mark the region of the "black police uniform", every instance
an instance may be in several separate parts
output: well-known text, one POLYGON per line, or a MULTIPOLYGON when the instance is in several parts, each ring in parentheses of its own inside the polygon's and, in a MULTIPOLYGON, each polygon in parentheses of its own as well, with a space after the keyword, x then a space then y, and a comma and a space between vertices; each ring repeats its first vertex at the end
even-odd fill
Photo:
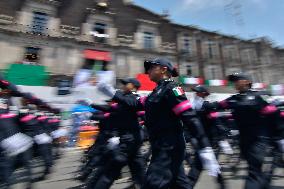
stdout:
MULTIPOLYGON (((0 138, 1 146, 0 150, 1 156, 0 154, 1 159, 0 164, 1 172, 0 176, 1 176, 0 182, 3 183, 8 186, 12 183, 10 177, 13 171, 14 160, 7 156, 7 154, 6 150, 2 145, 3 140, 4 140, 14 135, 18 134, 20 130, 19 129, 17 124, 16 123, 16 115, 12 114, 9 113, 9 105, 11 104, 10 97, 5 96, 2 96, 0 100, 1 105, 0 110, 0 138)), ((3 89, 7 89, 11 90, 14 96, 19 96, 21 95, 16 86, 5 80, 1 74, 0 77, 0 88, 3 89)))
MULTIPOLYGON (((61 143, 60 142, 60 137, 54 135, 60 127, 61 120, 60 116, 56 115, 52 115, 54 116, 50 116, 50 120, 49 118, 48 123, 50 130, 51 135, 53 139, 52 146, 52 156, 56 159, 60 158, 61 153, 60 148, 61 143)), ((57 111, 56 109, 55 111, 57 111)))
MULTIPOLYGON (((6 102, 5 109, 2 105, 2 110, 4 110, 0 112, 0 123, 1 127, 0 132, 0 141, 2 145, 4 140, 8 140, 12 139, 11 143, 19 144, 17 146, 19 153, 18 155, 19 159, 26 169, 26 174, 28 178, 28 184, 27 188, 31 188, 32 179, 31 166, 30 161, 32 157, 30 149, 32 145, 32 139, 26 135, 20 132, 20 129, 17 121, 18 119, 16 115, 9 113, 8 107, 10 103, 10 97, 13 96, 18 97, 22 97, 31 101, 32 103, 37 105, 42 103, 41 100, 34 97, 29 93, 24 93, 20 92, 16 86, 8 81, 6 81, 0 74, 0 88, 10 90, 10 95, 5 97, 2 96, 2 102, 6 102), (13 140, 17 140, 14 143, 13 140), (20 140, 22 142, 16 142, 20 140)), ((5 168, 3 171, 5 176, 4 181, 10 183, 10 176, 13 170, 13 166, 15 163, 15 158, 11 158, 4 155, 7 161, 1 162, 5 164, 5 168)), ((0 146, 2 147, 1 152, 8 150, 3 149, 3 145, 0 146)))
POLYGON ((277 111, 266 119, 265 121, 267 126, 271 128, 270 135, 271 136, 270 143, 272 147, 271 154, 270 154, 272 158, 273 158, 271 163, 270 170, 267 171, 268 174, 267 179, 268 183, 267 184, 267 188, 269 188, 269 186, 273 178, 275 169, 278 167, 283 167, 284 163, 282 155, 283 155, 282 149, 281 148, 278 143, 279 140, 283 139, 284 133, 283 134, 284 130, 282 126, 280 125, 284 125, 284 114, 283 110, 284 102, 283 102, 276 100, 277 101, 272 101, 271 104, 277 107, 277 111))
MULTIPOLYGON (((49 136, 50 136, 53 128, 52 129, 53 124, 51 120, 53 119, 51 118, 47 116, 46 116, 45 112, 41 112, 40 115, 37 116, 37 119, 39 123, 39 126, 43 129, 44 133, 48 135, 49 136)), ((52 156, 52 140, 51 142, 46 144, 47 150, 46 152, 48 152, 49 156, 48 158, 52 160, 53 159, 52 156)))
POLYGON ((18 117, 18 121, 21 131, 22 132, 26 134, 31 137, 33 137, 39 134, 42 134, 42 128, 41 130, 38 124, 38 120, 37 122, 36 116, 33 115, 27 107, 22 107, 19 111, 18 117))
POLYGON ((30 149, 32 142, 32 138, 28 139, 31 142, 26 143, 26 135, 20 132, 20 129, 17 120, 17 115, 9 113, 9 106, 11 105, 10 96, 1 96, 0 99, 0 138, 1 148, 3 161, 0 164, 1 170, 3 174, 3 182, 10 186, 11 182, 11 175, 15 168, 16 163, 25 166, 26 175, 28 180, 28 187, 30 187, 32 182, 32 174, 30 161, 32 157, 31 158, 31 153, 30 149), (15 143, 23 143, 16 151, 20 151, 14 155, 9 155, 5 152, 6 150, 2 143, 7 140, 10 140, 10 142, 15 143))
MULTIPOLYGON (((120 143, 118 147, 112 150, 111 154, 111 158, 104 165, 102 173, 95 184, 93 183, 92 188, 98 188, 102 189, 105 188, 109 188, 115 180, 119 177, 121 169, 125 166, 128 165, 132 174, 132 178, 137 185, 141 185, 143 181, 144 177, 144 164, 143 159, 139 152, 139 150, 142 144, 141 131, 138 120, 137 112, 123 103, 118 103, 107 110, 102 108, 103 111, 110 111, 108 123, 112 128, 112 131, 117 132, 117 137, 120 137, 120 143)), ((126 98, 135 98, 137 97, 134 93, 129 93, 117 92, 126 98)), ((98 106, 92 106, 96 109, 102 109, 98 106)))
MULTIPOLYGON (((102 166, 107 157, 106 155, 107 149, 106 150, 107 140, 110 138, 116 135, 112 129, 109 123, 110 121, 109 117, 110 113, 109 112, 105 112, 99 111, 101 112, 95 112, 89 119, 99 121, 99 132, 96 138, 96 140, 94 144, 88 149, 86 156, 86 160, 85 164, 82 165, 80 169, 80 173, 78 174, 76 179, 83 181, 87 179, 87 178, 92 172, 94 168, 97 168, 97 170, 102 166)), ((94 178, 95 176, 92 176, 92 183, 96 182, 97 178, 94 178)), ((98 107, 102 108, 105 107, 101 105, 98 107)), ((107 110, 110 107, 106 107, 107 110)), ((95 173, 95 175, 98 175, 98 173, 95 173)), ((95 106, 97 105, 92 105, 95 106)))
MULTIPOLYGON (((21 109, 19 113, 18 122, 20 126, 22 132, 33 138, 34 138, 41 135, 46 135, 46 131, 45 130, 42 126, 40 122, 33 112, 29 112, 27 108, 29 108, 28 107, 22 107, 26 109, 21 109)), ((35 143, 34 148, 35 149, 37 154, 41 157, 44 163, 45 168, 44 170, 44 174, 39 178, 37 179, 44 179, 45 176, 50 173, 50 169, 52 166, 52 155, 50 151, 50 144, 49 142, 45 143, 38 143, 35 139, 35 143)))
MULTIPOLYGON (((212 109, 211 103, 207 101, 203 101, 202 106, 199 108, 195 108, 195 110, 201 122, 207 137, 208 137, 210 143, 213 148, 218 148, 218 141, 224 139, 225 131, 222 121, 220 120, 217 112, 213 110, 212 109)), ((188 174, 188 177, 190 181, 191 186, 194 187, 196 184, 198 180, 203 169, 202 163, 199 156, 198 152, 196 151, 192 164, 190 164, 190 170, 188 174)), ((217 177, 217 181, 220 185, 220 188, 226 188, 225 186, 225 182, 220 172, 217 177)), ((193 146, 197 144, 193 142, 193 146)), ((194 147, 198 149, 198 146, 194 147)))
MULTIPOLYGON (((224 109, 231 109, 233 117, 238 128, 240 133, 240 146, 241 152, 248 164, 248 175, 245 186, 246 189, 256 189, 261 188, 265 186, 267 181, 265 176, 261 168, 263 164, 266 154, 266 150, 270 136, 271 130, 275 128, 273 128, 269 125, 266 124, 266 120, 270 119, 270 115, 274 117, 277 112, 277 108, 264 100, 261 95, 258 91, 247 90, 247 91, 234 95, 223 101, 219 102, 218 107, 224 109)), ((283 139, 283 125, 279 124, 279 121, 275 126, 282 132, 278 132, 279 137, 283 139)))
POLYGON ((152 156, 150 164, 148 168, 145 181, 142 187, 144 189, 162 189, 173 188, 186 189, 191 188, 188 179, 185 175, 182 163, 184 159, 185 151, 185 142, 183 132, 183 128, 182 121, 185 126, 189 126, 190 131, 197 139, 201 148, 209 146, 208 140, 198 119, 194 110, 192 110, 190 102, 187 99, 182 89, 171 79, 164 79, 159 82, 157 87, 153 91, 146 99, 142 97, 138 99, 132 98, 125 98, 117 92, 113 99, 118 101, 138 110, 145 109, 145 125, 147 128, 152 149, 152 156))

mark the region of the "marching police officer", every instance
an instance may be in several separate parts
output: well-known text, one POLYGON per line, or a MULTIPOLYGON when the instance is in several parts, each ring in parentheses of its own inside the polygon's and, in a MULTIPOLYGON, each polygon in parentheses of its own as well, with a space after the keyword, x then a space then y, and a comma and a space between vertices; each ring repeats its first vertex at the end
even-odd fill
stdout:
POLYGON ((277 134, 279 138, 278 144, 284 147, 284 128, 282 123, 277 121, 281 118, 277 114, 279 113, 276 107, 268 103, 263 96, 263 92, 255 91, 251 90, 252 82, 248 75, 241 73, 235 73, 227 77, 229 81, 233 82, 238 93, 218 103, 217 107, 224 109, 231 109, 233 117, 237 126, 238 126, 240 134, 240 149, 242 154, 248 165, 248 176, 245 185, 245 189, 261 189, 267 187, 267 179, 262 170, 262 166, 266 155, 266 150, 270 133, 275 129, 278 130, 277 134), (274 119, 273 123, 268 125, 266 121, 272 117, 274 119))
MULTIPOLYGON (((204 130, 213 148, 218 148, 218 143, 222 143, 221 147, 225 153, 232 153, 232 149, 230 147, 228 142, 224 140, 225 130, 223 127, 222 121, 218 118, 218 113, 211 109, 210 102, 205 100, 206 97, 210 95, 209 91, 205 86, 201 85, 196 86, 191 89, 196 93, 192 102, 193 108, 197 113, 204 128, 204 130), (224 144, 227 144, 225 149, 224 144)), ((198 180, 202 170, 203 169, 201 161, 197 152, 193 161, 191 167, 188 177, 190 181, 191 186, 194 187, 198 180)), ((217 182, 218 182, 221 188, 225 188, 225 182, 221 174, 218 174, 217 178, 217 182)))
POLYGON ((170 78, 178 76, 177 71, 167 59, 158 58, 154 60, 144 62, 145 71, 148 73, 151 80, 157 83, 157 87, 153 91, 148 97, 135 98, 135 97, 127 98, 119 93, 114 91, 110 86, 102 84, 98 86, 98 89, 119 102, 124 103, 137 110, 145 109, 145 125, 148 131, 152 150, 152 156, 150 164, 148 168, 145 181, 142 187, 144 189, 162 189, 173 188, 186 189, 191 188, 188 179, 185 175, 183 166, 183 162, 185 153, 185 143, 183 133, 183 127, 182 123, 190 128, 190 130, 197 139, 199 143, 200 155, 205 167, 209 170, 211 175, 217 175, 220 170, 214 154, 207 139, 201 124, 197 117, 195 112, 192 108, 192 104, 188 101, 182 88, 170 78))
MULTIPOLYGON (((11 183, 11 175, 14 170, 14 166, 17 156, 26 169, 26 175, 28 178, 27 188, 32 188, 32 174, 30 160, 31 162, 32 155, 31 148, 33 144, 33 139, 29 136, 22 133, 20 129, 18 120, 18 116, 10 112, 9 107, 11 104, 11 97, 21 97, 29 100, 34 104, 38 105, 43 102, 39 99, 35 98, 35 97, 28 93, 23 93, 19 91, 17 87, 8 81, 6 81, 0 74, 0 87, 2 90, 0 94, 0 141, 0 152, 2 153, 1 157, 3 161, 0 162, 3 173, 3 181, 8 187, 11 183), (5 164, 5 166, 2 165, 5 164)), ((29 132, 26 133, 30 133, 32 137, 32 132, 28 128, 29 132)), ((43 105, 47 107, 47 104, 43 105)))
MULTIPOLYGON (((109 111, 110 113, 108 115, 111 123, 108 123, 117 134, 108 140, 107 146, 111 152, 108 160, 101 169, 103 169, 102 174, 98 178, 96 182, 88 186, 90 188, 108 189, 112 184, 119 176, 122 168, 127 165, 129 166, 135 184, 139 186, 143 183, 144 177, 144 165, 143 158, 139 150, 142 144, 141 128, 139 124, 137 112, 133 109, 128 106, 124 103, 119 102, 114 104, 108 108, 97 105, 91 105, 93 108, 104 111, 109 111)), ((117 92, 125 98, 136 98, 139 96, 135 93, 140 86, 140 82, 133 78, 122 79, 123 89, 117 92)))
POLYGON ((104 111, 100 111, 94 112, 90 119, 93 120, 99 121, 98 127, 100 132, 97 135, 95 143, 89 148, 85 158, 87 160, 84 165, 80 168, 80 172, 76 175, 76 179, 81 181, 85 181, 92 172, 94 168, 97 168, 102 165, 105 160, 106 154, 106 148, 107 140, 112 137, 115 136, 115 132, 111 126, 110 112, 109 112, 112 106, 111 105, 112 101, 105 101, 110 104, 108 105, 96 105, 92 104, 91 106, 96 107, 94 106, 99 106, 100 109, 104 109, 104 111))
POLYGON ((16 86, 12 84, 0 77, 0 86, 1 90, 0 97, 0 145, 2 157, 0 164, 1 170, 3 174, 2 180, 8 189, 11 183, 11 176, 15 168, 14 168, 17 158, 17 156, 20 157, 21 162, 24 166, 26 171, 26 175, 28 179, 27 188, 31 188, 32 182, 31 164, 30 163, 31 157, 31 153, 30 149, 33 144, 32 138, 20 132, 20 128, 18 127, 17 118, 17 114, 10 113, 11 97, 14 96, 22 96, 22 93, 18 90, 16 86))
MULTIPOLYGON (((210 95, 210 94, 209 90, 204 86, 202 85, 198 85, 194 87, 191 89, 195 92, 195 96, 192 103, 193 107, 193 108, 197 113, 200 119, 202 124, 204 127, 205 132, 210 141, 210 143, 214 146, 218 146, 220 141, 224 142, 225 137, 227 130, 224 125, 224 124, 220 118, 221 115, 215 110, 212 110, 210 102, 205 99, 210 95)), ((226 153, 230 153, 228 149, 223 149, 223 146, 221 145, 222 150, 226 153)))
POLYGON ((20 128, 18 127, 17 120, 17 115, 9 112, 10 100, 9 91, 5 95, 2 89, 0 96, 0 123, 1 127, 0 132, 1 134, 0 139, 1 145, 1 149, 3 157, 2 162, 0 162, 1 171, 3 172, 3 179, 4 185, 5 183, 8 188, 11 183, 11 176, 15 168, 16 163, 19 164, 24 165, 27 177, 28 177, 29 181, 27 188, 31 187, 31 168, 30 164, 31 156, 30 149, 32 146, 32 139, 26 135, 20 132, 20 128), (15 160, 18 160, 17 156, 21 155, 20 162, 15 160))
POLYGON ((37 180, 44 180, 46 176, 50 173, 50 171, 52 164, 52 155, 50 149, 50 143, 52 142, 52 138, 48 135, 46 130, 36 116, 30 109, 30 101, 26 99, 23 99, 22 102, 23 107, 20 109, 18 117, 18 122, 22 132, 26 134, 34 139, 35 144, 34 146, 39 155, 44 162, 45 169, 43 175, 36 179, 37 180))

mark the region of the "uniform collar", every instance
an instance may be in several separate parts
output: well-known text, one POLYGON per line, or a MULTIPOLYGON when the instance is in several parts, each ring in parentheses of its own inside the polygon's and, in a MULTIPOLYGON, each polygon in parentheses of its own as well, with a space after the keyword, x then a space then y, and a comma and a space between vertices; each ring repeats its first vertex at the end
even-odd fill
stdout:
POLYGON ((249 90, 239 92, 239 94, 244 95, 252 92, 252 90, 251 89, 247 89, 249 90))
POLYGON ((169 78, 165 79, 162 79, 156 84, 161 85, 167 82, 170 82, 175 81, 173 79, 169 78))
POLYGON ((137 95, 137 92, 133 91, 131 91, 126 93, 124 92, 123 91, 123 95, 137 95))

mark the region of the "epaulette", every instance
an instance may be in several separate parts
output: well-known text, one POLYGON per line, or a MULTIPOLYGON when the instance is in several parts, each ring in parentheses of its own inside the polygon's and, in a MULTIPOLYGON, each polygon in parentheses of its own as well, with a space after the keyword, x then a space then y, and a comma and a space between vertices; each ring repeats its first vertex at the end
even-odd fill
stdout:
POLYGON ((20 109, 19 112, 19 113, 26 114, 24 113, 29 113, 29 109, 23 108, 24 109, 20 109))

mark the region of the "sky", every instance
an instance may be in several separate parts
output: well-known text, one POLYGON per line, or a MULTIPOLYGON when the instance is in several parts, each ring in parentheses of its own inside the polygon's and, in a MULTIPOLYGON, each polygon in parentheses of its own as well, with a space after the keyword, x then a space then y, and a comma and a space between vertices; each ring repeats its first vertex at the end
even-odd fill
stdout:
POLYGON ((275 46, 279 46, 284 47, 284 0, 134 0, 134 3, 157 13, 161 13, 165 10, 168 10, 170 14, 170 18, 172 22, 179 23, 185 25, 195 25, 203 29, 211 31, 217 31, 226 34, 233 35, 237 35, 245 39, 248 39, 266 36, 274 42, 275 46))

